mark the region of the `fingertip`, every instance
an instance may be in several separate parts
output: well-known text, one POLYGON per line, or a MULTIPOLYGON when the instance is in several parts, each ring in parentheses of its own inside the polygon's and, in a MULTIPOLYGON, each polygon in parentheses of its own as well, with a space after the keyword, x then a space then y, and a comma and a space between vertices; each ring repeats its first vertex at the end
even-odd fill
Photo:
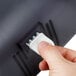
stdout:
POLYGON ((38 48, 40 48, 40 49, 47 46, 48 45, 50 44, 44 41, 43 41, 39 43, 38 48))
POLYGON ((39 69, 43 71, 44 70, 48 70, 49 68, 47 62, 46 64, 46 60, 45 62, 44 60, 40 62, 39 65, 39 69))
POLYGON ((38 48, 39 52, 41 53, 46 50, 47 50, 47 48, 50 44, 50 46, 52 45, 47 42, 43 41, 39 43, 38 48))

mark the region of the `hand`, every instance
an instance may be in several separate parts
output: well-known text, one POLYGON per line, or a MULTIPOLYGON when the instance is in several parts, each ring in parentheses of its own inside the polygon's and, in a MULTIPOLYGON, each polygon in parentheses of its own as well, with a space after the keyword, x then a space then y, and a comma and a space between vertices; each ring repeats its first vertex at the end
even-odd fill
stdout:
POLYGON ((39 65, 40 70, 49 70, 49 75, 52 76, 76 76, 76 51, 75 51, 65 48, 58 46, 52 46, 52 45, 48 43, 43 41, 43 42, 40 43, 38 49, 40 53, 40 54, 43 58, 43 62, 42 60, 39 65))

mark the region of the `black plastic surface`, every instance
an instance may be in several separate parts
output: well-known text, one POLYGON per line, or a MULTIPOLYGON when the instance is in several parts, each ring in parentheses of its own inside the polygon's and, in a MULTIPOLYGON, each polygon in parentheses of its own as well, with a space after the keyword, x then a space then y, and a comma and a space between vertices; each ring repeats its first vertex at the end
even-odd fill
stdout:
POLYGON ((53 24, 51 20, 49 20, 49 24, 47 25, 46 24, 44 25, 40 22, 39 22, 33 27, 31 29, 28 33, 24 35, 24 37, 20 39, 20 40, 17 44, 17 45, 21 51, 16 52, 16 55, 15 53, 14 58, 17 63, 24 73, 28 75, 27 76, 33 75, 33 76, 37 75, 37 72, 38 74, 40 70, 39 69, 39 62, 43 59, 38 55, 25 44, 30 42, 28 41, 31 39, 32 40, 34 35, 35 37, 37 32, 41 32, 45 34, 47 35, 45 36, 47 36, 55 42, 55 44, 57 44, 58 46, 59 42, 58 44, 57 34, 55 32, 55 28, 54 30, 53 24), (47 29, 46 25, 47 26, 49 27, 47 29))

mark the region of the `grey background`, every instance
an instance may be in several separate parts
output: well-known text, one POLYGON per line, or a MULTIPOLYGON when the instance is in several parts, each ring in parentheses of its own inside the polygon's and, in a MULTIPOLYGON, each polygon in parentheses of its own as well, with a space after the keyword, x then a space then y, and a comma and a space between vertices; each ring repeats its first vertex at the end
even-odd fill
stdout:
MULTIPOLYGON (((59 41, 61 45, 65 45, 70 38, 76 33, 76 0, 0 0, 0 63, 5 64, 2 61, 4 57, 3 56, 7 57, 6 56, 5 54, 7 54, 8 48, 9 50, 12 46, 13 45, 23 36, 25 36, 23 35, 28 32, 26 31, 31 29, 30 28, 35 24, 36 24, 36 22, 40 21, 44 23, 48 22, 49 18, 50 19, 53 21, 55 29, 59 39, 59 41)), ((2 68, 2 64, 0 67, 1 73, 0 73, 1 75, 0 76, 6 76, 4 75, 7 74, 2 72, 5 70, 6 72, 5 68, 3 71, 4 66, 2 68)), ((4 65, 7 66, 9 64, 4 65)), ((13 76, 12 74, 11 76, 13 76)), ((11 64, 12 66, 12 63, 11 64)))
POLYGON ((0 49, 1 49, 5 46, 11 42, 13 43, 19 39, 19 38, 23 36, 27 29, 29 29, 28 27, 30 26, 31 27, 38 21, 43 21, 41 22, 45 23, 50 19, 52 19, 53 22, 58 36, 60 43, 60 44, 64 45, 71 37, 76 31, 76 1, 74 0, 0 0, 0 49))

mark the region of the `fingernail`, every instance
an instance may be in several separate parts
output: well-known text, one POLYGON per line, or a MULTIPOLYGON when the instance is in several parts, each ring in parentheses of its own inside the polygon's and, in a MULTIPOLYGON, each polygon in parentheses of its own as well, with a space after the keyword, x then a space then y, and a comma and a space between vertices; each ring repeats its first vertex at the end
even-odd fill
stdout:
POLYGON ((39 43, 39 48, 41 48, 45 47, 49 45, 50 44, 44 41, 43 41, 39 43))

